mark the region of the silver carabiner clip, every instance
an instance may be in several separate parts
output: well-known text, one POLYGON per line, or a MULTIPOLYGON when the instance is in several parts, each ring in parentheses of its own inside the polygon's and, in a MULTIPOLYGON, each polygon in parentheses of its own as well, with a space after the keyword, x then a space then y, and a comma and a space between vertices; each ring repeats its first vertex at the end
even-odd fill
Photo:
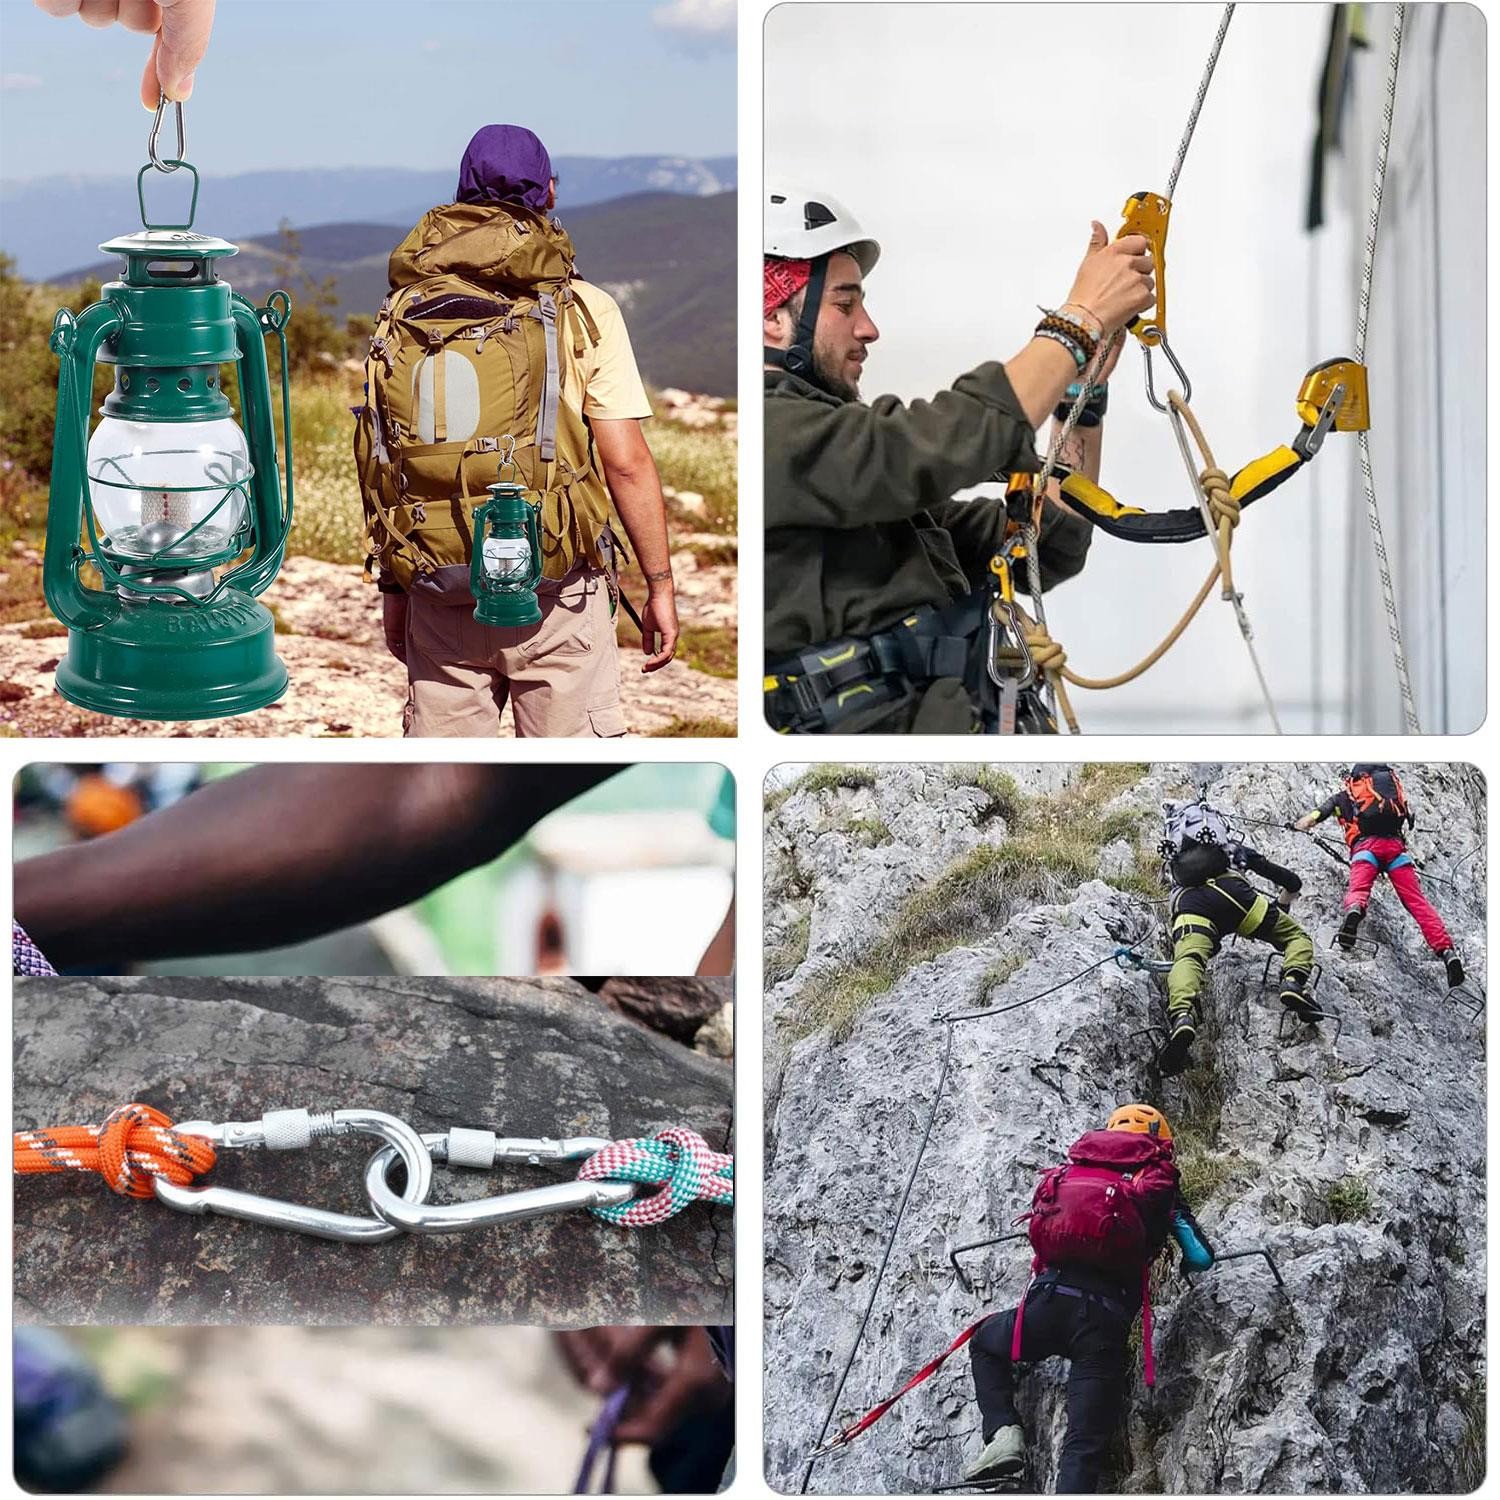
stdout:
MULTIPOLYGON (((1183 401, 1191 400, 1192 392, 1191 380, 1175 355, 1164 333, 1159 338, 1159 344, 1181 383, 1183 401)), ((1148 400, 1153 407, 1166 414, 1172 409, 1157 398, 1154 387, 1152 360, 1152 345, 1142 345, 1145 362, 1145 381, 1148 400)))
MULTIPOLYGON (((641 1184, 578 1181, 566 1182, 463 1202, 440 1205, 425 1203, 425 1195, 396 1194, 386 1179, 398 1156, 391 1145, 374 1152, 366 1167, 365 1187, 372 1209, 397 1230, 426 1234, 452 1233, 573 1210, 625 1204, 641 1194, 641 1184)), ((461 1128, 420 1138, 432 1161, 452 1167, 489 1170, 499 1161, 531 1164, 585 1160, 612 1143, 605 1138, 502 1138, 489 1131, 461 1128)))
POLYGON ((986 662, 988 674, 994 686, 1003 688, 1007 681, 1016 681, 1018 690, 1024 690, 1033 685, 1037 677, 1036 664, 1013 604, 997 597, 992 603, 989 611, 986 662), (1000 627, 995 610, 1003 610, 1025 665, 1019 680, 997 667, 996 657, 1000 627))
POLYGON ((158 103, 148 139, 148 154, 151 165, 165 174, 178 170, 183 163, 186 154, 183 106, 181 101, 169 101, 163 92, 158 103), (157 147, 165 110, 169 102, 174 104, 177 143, 174 157, 165 160, 159 156, 157 147))
MULTIPOLYGON (((389 1143, 386 1149, 392 1156, 399 1154, 407 1168, 406 1198, 416 1202, 426 1198, 432 1185, 432 1161, 420 1135, 402 1120, 380 1111, 353 1109, 313 1115, 303 1108, 268 1111, 260 1121, 216 1123, 198 1120, 175 1125, 176 1132, 206 1138, 219 1148, 283 1150, 304 1148, 318 1137, 356 1133, 372 1135, 389 1143)), ((339 1213, 219 1186, 177 1186, 157 1177, 152 1181, 156 1198, 175 1210, 196 1215, 217 1214, 336 1241, 368 1243, 395 1238, 401 1231, 383 1219, 339 1213)))

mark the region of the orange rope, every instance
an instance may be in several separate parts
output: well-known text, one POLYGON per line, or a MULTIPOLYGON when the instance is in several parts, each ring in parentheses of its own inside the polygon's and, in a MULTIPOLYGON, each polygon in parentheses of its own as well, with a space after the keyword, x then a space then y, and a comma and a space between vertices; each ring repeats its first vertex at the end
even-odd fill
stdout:
POLYGON ((159 1176, 180 1187, 215 1165, 216 1148, 204 1138, 177 1133, 170 1118, 144 1103, 130 1103, 113 1110, 101 1125, 53 1127, 14 1133, 14 1170, 17 1175, 73 1171, 98 1173, 112 1191, 141 1199, 153 1196, 152 1179, 159 1176))

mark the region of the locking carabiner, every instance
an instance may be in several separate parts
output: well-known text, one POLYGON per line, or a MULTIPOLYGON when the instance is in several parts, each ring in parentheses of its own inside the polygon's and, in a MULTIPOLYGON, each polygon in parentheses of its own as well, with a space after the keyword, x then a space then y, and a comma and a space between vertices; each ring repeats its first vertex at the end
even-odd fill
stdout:
MULTIPOLYGON (((401 1230, 424 1234, 441 1234, 514 1222, 558 1212, 626 1204, 639 1195, 640 1188, 634 1183, 573 1181, 451 1204, 427 1204, 424 1195, 396 1194, 386 1179, 399 1154, 391 1145, 374 1152, 365 1169, 365 1188, 372 1207, 391 1227, 392 1234, 401 1230)), ((489 1171, 498 1161, 531 1164, 586 1160, 612 1144, 608 1139, 588 1137, 556 1138, 504 1138, 484 1130, 457 1128, 420 1137, 429 1160, 450 1166, 489 1171)))
MULTIPOLYGON (((257 1122, 223 1122, 192 1121, 175 1125, 176 1132, 205 1138, 219 1148, 282 1150, 305 1148, 316 1138, 354 1133, 372 1135, 389 1143, 385 1150, 393 1157, 399 1153, 408 1173, 404 1196, 414 1203, 427 1198, 432 1186, 432 1160, 419 1134, 402 1120, 377 1110, 347 1109, 314 1115, 304 1108, 269 1111, 257 1122)), ((219 1186, 177 1186, 157 1177, 153 1181, 154 1196, 173 1209, 189 1214, 217 1214, 336 1241, 367 1243, 395 1238, 401 1230, 382 1218, 344 1214, 219 1186)))

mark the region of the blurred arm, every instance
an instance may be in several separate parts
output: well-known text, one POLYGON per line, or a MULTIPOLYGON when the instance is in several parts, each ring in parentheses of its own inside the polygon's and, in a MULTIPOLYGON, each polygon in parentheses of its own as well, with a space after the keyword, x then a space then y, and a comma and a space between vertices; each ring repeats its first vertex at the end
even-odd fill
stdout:
POLYGON ((261 949, 302 941, 397 908, 508 849, 547 813, 618 772, 619 766, 416 765, 281 765, 256 767, 209 785, 116 833, 21 862, 15 867, 15 915, 55 965, 65 967, 261 949))

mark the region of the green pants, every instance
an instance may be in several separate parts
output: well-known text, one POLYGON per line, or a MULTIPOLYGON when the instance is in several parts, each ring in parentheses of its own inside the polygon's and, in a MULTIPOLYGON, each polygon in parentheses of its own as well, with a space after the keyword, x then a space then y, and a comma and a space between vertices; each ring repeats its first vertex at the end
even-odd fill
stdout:
MULTIPOLYGON (((1173 1027, 1184 1019, 1196 1023, 1199 1013, 1199 999, 1210 960, 1218 951, 1224 935, 1209 918, 1183 913, 1173 920, 1173 965, 1168 978, 1168 1016, 1173 1027)), ((1284 911, 1277 910, 1274 921, 1267 924, 1272 902, 1261 894, 1236 929, 1240 936, 1266 941, 1283 956, 1282 978, 1309 975, 1314 961, 1314 948, 1308 933, 1284 911)))

